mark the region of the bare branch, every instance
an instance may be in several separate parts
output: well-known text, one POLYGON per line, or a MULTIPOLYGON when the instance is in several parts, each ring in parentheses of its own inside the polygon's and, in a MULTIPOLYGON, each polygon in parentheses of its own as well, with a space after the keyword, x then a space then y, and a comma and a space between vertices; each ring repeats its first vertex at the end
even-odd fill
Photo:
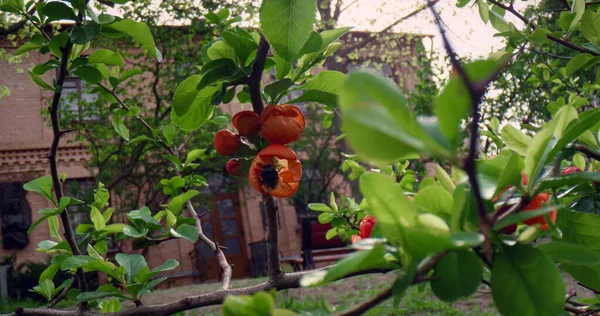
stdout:
POLYGON ((354 51, 355 50, 360 49, 364 47, 368 44, 376 40, 379 34, 389 32, 392 28, 406 20, 413 17, 422 11, 433 6, 441 0, 431 0, 426 4, 418 8, 412 12, 405 16, 397 20, 382 30, 374 34, 372 34, 367 38, 347 48, 338 51, 338 56, 344 56, 354 51))
POLYGON ((272 195, 268 194, 263 194, 263 203, 265 204, 267 221, 267 236, 266 240, 267 244, 267 258, 269 282, 275 282, 284 275, 281 269, 279 257, 278 238, 278 231, 277 214, 278 208, 272 195))

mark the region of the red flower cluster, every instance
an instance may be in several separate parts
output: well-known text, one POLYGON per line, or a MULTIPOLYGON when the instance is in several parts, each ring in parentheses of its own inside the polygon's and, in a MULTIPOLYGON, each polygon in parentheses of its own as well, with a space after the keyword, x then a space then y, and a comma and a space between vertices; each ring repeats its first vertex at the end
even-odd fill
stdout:
POLYGON ((357 235, 353 235, 351 238, 352 243, 354 243, 364 238, 370 238, 373 228, 377 221, 377 219, 370 215, 366 215, 361 221, 359 227, 359 234, 357 235))
MULTIPOLYGON (((239 134, 236 134, 228 130, 221 130, 215 135, 214 146, 218 153, 223 156, 233 156, 240 153, 241 137, 245 137, 250 141, 254 141, 259 136, 271 144, 261 149, 253 160, 250 167, 249 178, 251 184, 258 191, 264 194, 270 194, 276 197, 290 197, 297 192, 302 174, 301 164, 296 155, 291 149, 285 146, 299 139, 305 127, 305 119, 301 111, 293 105, 283 104, 279 105, 267 105, 260 116, 252 111, 242 111, 233 116, 232 122, 239 134)), ((228 162, 226 168, 229 174, 236 176, 240 175, 242 167, 240 160, 234 158, 228 162)))

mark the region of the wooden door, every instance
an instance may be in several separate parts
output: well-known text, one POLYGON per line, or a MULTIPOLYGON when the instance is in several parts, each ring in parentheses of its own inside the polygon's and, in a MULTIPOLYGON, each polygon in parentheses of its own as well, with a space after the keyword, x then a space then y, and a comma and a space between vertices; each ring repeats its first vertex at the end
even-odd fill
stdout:
MULTIPOLYGON (((233 267, 233 278, 240 278, 247 277, 249 273, 248 259, 241 215, 241 210, 239 204, 239 198, 237 193, 221 193, 203 197, 203 202, 199 202, 197 212, 200 214, 207 212, 202 218, 202 226, 204 234, 214 241, 220 246, 225 247, 223 250, 229 262, 233 267)), ((201 280, 218 280, 221 269, 215 256, 211 249, 202 242, 196 243, 196 261, 198 270, 202 271, 201 280)))

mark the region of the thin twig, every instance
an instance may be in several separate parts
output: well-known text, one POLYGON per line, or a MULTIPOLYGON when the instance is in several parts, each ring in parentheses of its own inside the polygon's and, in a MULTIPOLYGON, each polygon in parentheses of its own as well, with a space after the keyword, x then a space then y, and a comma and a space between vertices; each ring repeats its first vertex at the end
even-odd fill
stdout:
POLYGON ((581 144, 576 144, 574 149, 584 154, 590 158, 600 161, 600 153, 595 152, 581 144))
POLYGON ((471 97, 471 112, 472 120, 469 127, 470 131, 470 141, 469 152, 464 165, 464 169, 468 175, 476 203, 480 222, 480 229, 485 239, 485 251, 487 259, 491 262, 492 250, 491 242, 489 238, 492 224, 487 214, 485 204, 482 197, 478 181, 475 161, 477 157, 477 150, 479 138, 479 105, 484 94, 487 83, 483 84, 478 84, 471 81, 461 64, 456 57, 455 52, 446 36, 445 29, 442 24, 441 19, 433 5, 430 8, 433 14, 444 43, 445 48, 449 57, 454 70, 457 72, 464 82, 471 97))

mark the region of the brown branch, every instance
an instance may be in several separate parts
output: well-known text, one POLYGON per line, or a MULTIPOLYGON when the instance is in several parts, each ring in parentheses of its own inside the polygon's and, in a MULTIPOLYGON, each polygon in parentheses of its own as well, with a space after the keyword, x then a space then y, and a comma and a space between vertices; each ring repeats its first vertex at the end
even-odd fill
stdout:
POLYGON ((269 282, 277 282, 278 279, 284 276, 284 274, 281 269, 280 263, 278 241, 278 231, 277 214, 278 208, 272 195, 268 194, 263 194, 263 202, 265 205, 267 221, 267 235, 266 239, 267 245, 267 258, 269 282))
MULTIPOLYGON (((173 314, 178 312, 206 306, 221 304, 227 295, 251 295, 260 291, 268 291, 274 289, 278 291, 300 287, 299 281, 303 276, 326 268, 321 269, 292 273, 283 275, 274 282, 268 281, 257 285, 241 288, 224 290, 220 290, 210 293, 187 297, 180 300, 165 304, 157 305, 146 305, 119 312, 103 314, 90 311, 72 311, 38 308, 19 308, 13 313, 7 316, 19 316, 23 315, 40 316, 140 316, 144 315, 165 316, 173 314)), ((346 276, 343 278, 347 278, 359 275, 388 272, 390 270, 368 270, 346 276)))
POLYGON ((457 60, 455 52, 450 43, 447 37, 439 15, 433 6, 430 7, 443 40, 445 49, 449 57, 454 70, 456 70, 464 82, 471 97, 471 112, 472 120, 469 127, 470 131, 470 142, 468 155, 464 164, 464 168, 468 176, 472 188, 478 211, 480 223, 480 230, 485 238, 485 251, 487 259, 491 261, 492 251, 491 242, 489 238, 492 224, 487 214, 485 204, 482 197, 478 180, 475 160, 476 160, 479 137, 479 120, 480 116, 479 109, 479 105, 485 92, 485 87, 488 83, 479 84, 471 81, 461 63, 457 60))
POLYGON ((255 60, 252 72, 246 81, 248 86, 252 105, 253 107, 253 111, 260 115, 264 107, 262 100, 261 85, 264 68, 268 54, 269 50, 269 44, 266 39, 262 34, 260 40, 258 47, 255 60))
MULTIPOLYGON (((59 122, 58 113, 62 92, 62 88, 67 75, 67 70, 69 58, 73 44, 69 41, 61 51, 62 55, 56 81, 55 89, 49 111, 50 113, 53 138, 50 152, 47 157, 49 161, 52 180, 57 205, 64 194, 61 181, 59 177, 57 163, 57 153, 62 133, 59 122)), ((66 207, 60 215, 64 230, 64 236, 68 243, 73 255, 80 255, 80 251, 74 236, 70 221, 68 209, 66 207)), ((82 269, 77 269, 77 277, 78 285, 81 292, 87 291, 87 286, 84 273, 82 269)), ((83 309, 87 308, 87 304, 82 304, 79 306, 83 309)))
POLYGON ((412 12, 405 16, 400 18, 380 31, 374 34, 372 34, 367 38, 347 48, 338 50, 337 56, 344 56, 354 51, 355 50, 360 49, 364 47, 368 44, 374 41, 378 38, 379 34, 385 33, 391 31, 391 29, 404 21, 416 15, 422 11, 433 6, 441 0, 429 0, 428 3, 418 8, 412 12))
POLYGON ((600 161, 600 153, 593 151, 585 146, 580 144, 576 144, 574 149, 584 154, 590 158, 600 161))

